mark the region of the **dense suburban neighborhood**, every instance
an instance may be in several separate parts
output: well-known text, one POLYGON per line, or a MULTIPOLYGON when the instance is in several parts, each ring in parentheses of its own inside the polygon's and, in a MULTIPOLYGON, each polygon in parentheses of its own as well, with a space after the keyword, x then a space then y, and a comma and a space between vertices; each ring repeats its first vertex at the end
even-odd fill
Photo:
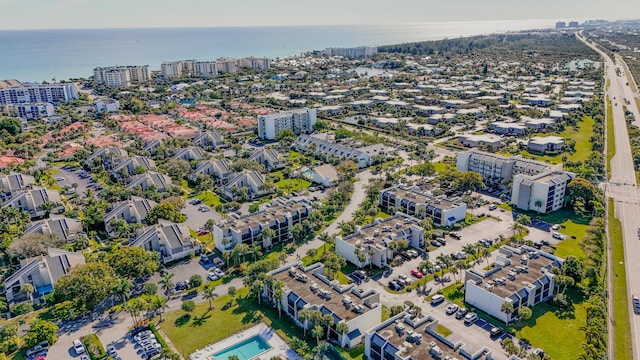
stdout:
MULTIPOLYGON (((624 267, 611 270, 607 250, 622 245, 621 224, 615 217, 609 186, 636 185, 614 174, 625 166, 613 165, 614 139, 612 109, 623 106, 633 151, 637 150, 637 100, 610 96, 610 56, 636 87, 638 52, 623 47, 621 53, 637 57, 627 65, 612 47, 640 36, 633 24, 596 22, 554 29, 375 47, 331 48, 290 57, 165 61, 158 70, 142 64, 96 67, 92 77, 72 82, 29 84, 12 79, 0 81, 0 201, 0 243, 3 290, 0 300, 0 359, 185 359, 486 359, 599 359, 628 357, 631 351, 630 319, 640 310, 635 294, 613 290, 626 287, 624 267), (609 317, 617 319, 613 343, 609 317)), ((640 160, 629 155, 634 175, 640 160)))

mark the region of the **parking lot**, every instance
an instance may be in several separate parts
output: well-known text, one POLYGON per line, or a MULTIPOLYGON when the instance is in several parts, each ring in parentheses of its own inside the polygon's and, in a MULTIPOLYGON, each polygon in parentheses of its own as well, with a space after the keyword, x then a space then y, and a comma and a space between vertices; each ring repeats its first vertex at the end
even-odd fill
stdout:
POLYGON ((87 178, 83 179, 77 171, 72 170, 65 167, 53 167, 59 171, 55 176, 55 179, 59 177, 65 179, 57 182, 62 189, 66 186, 73 187, 73 183, 77 185, 76 189, 76 193, 81 197, 86 197, 86 191, 93 183, 91 179, 87 178))

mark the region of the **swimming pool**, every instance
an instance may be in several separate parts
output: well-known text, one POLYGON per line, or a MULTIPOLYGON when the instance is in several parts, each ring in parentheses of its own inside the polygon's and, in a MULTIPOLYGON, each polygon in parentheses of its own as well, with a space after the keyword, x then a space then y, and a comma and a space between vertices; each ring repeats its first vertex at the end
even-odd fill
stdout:
POLYGON ((214 360, 227 360, 230 356, 235 355, 237 356, 239 360, 249 360, 272 348, 259 334, 254 336, 218 352, 214 354, 211 359, 214 360))
POLYGON ((314 173, 315 172, 311 169, 309 169, 305 171, 304 170, 303 175, 307 176, 310 177, 312 177, 314 173))

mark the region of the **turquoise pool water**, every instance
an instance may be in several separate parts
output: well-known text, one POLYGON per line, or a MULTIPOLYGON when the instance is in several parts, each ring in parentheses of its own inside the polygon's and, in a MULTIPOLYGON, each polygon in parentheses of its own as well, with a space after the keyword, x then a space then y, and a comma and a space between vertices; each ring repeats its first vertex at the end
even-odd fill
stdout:
POLYGON ((214 354, 211 359, 214 360, 227 360, 230 356, 235 355, 241 360, 249 360, 272 348, 261 336, 257 335, 243 341, 214 354))
POLYGON ((312 169, 309 169, 303 172, 303 174, 307 176, 313 176, 313 172, 314 173, 312 169))

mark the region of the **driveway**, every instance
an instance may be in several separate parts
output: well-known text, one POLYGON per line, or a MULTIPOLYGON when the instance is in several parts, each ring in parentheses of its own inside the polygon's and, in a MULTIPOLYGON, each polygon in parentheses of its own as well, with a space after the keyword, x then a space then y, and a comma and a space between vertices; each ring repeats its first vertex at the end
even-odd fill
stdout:
POLYGON ((187 200, 185 203, 185 208, 181 211, 186 215, 187 219, 184 224, 188 227, 194 230, 203 227, 208 219, 214 219, 218 223, 222 220, 222 216, 213 210, 206 212, 202 212, 197 209, 203 204, 192 205, 187 200))

